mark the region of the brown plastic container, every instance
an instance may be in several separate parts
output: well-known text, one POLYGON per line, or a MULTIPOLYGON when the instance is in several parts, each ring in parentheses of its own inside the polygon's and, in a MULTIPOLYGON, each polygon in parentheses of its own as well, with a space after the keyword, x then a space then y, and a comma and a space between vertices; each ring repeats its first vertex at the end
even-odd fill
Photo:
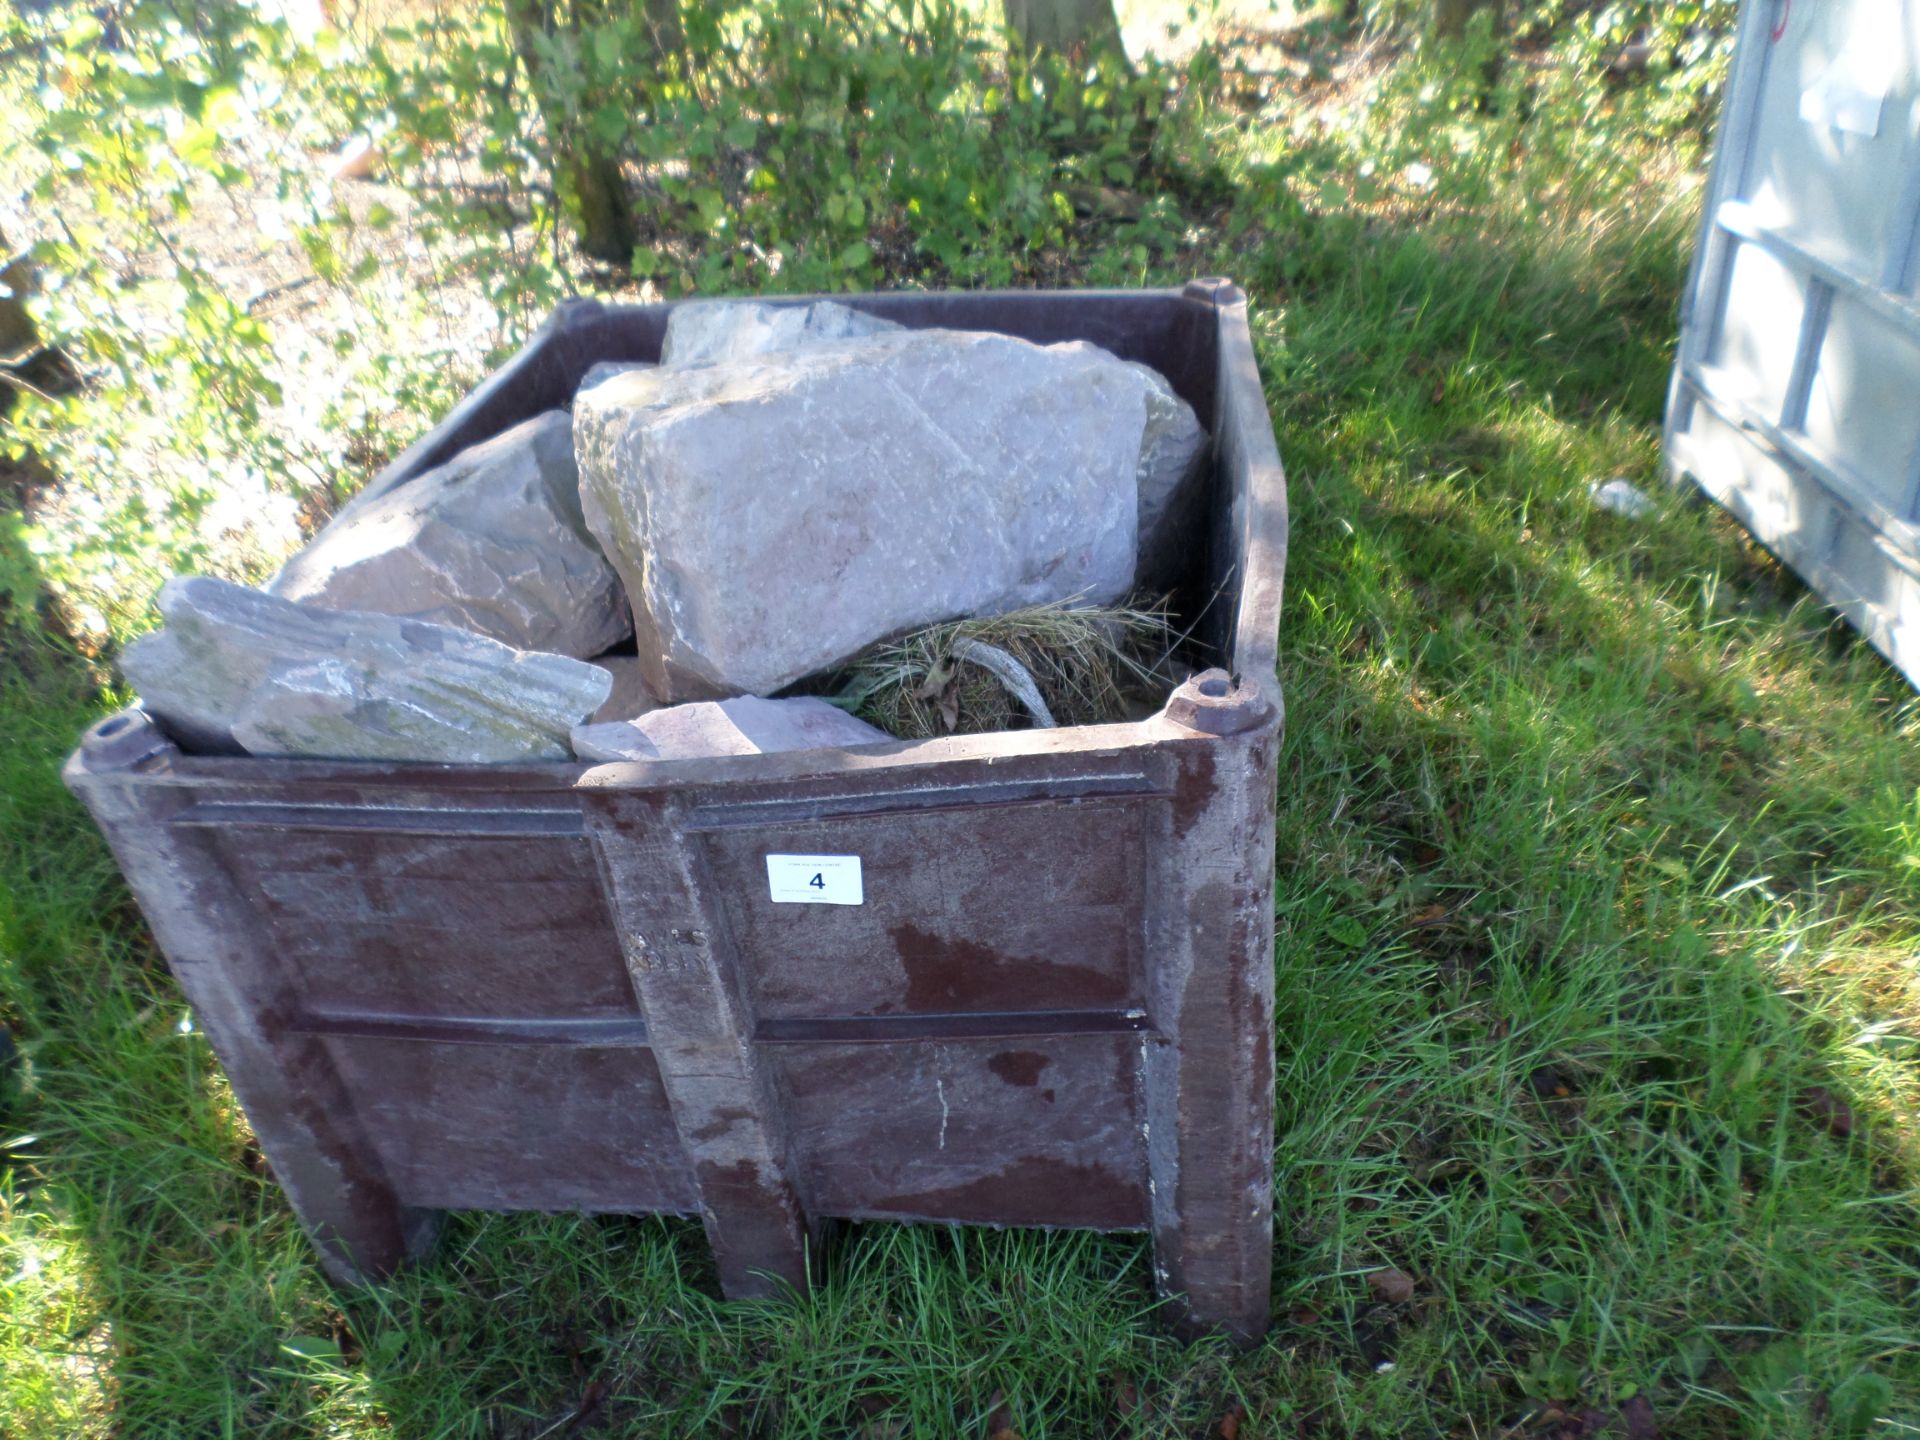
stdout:
MULTIPOLYGON (((138 708, 96 724, 66 766, 66 781, 94 814, 300 1218, 336 1279, 378 1277, 430 1243, 438 1211, 457 1209, 699 1213, 729 1297, 804 1284, 822 1222, 836 1217, 1150 1232, 1158 1283, 1196 1326, 1256 1338, 1268 1323, 1271 1248, 1273 805, 1282 712, 1274 660, 1287 531, 1283 478, 1238 289, 1204 280, 1175 291, 883 294, 847 302, 910 325, 996 330, 1043 342, 1082 338, 1159 368, 1211 425, 1216 455, 1209 534, 1194 536, 1191 584, 1226 668, 1196 677, 1144 723, 960 737, 886 747, 636 765, 448 766, 187 756, 138 708), (860 856, 862 904, 773 903, 766 855, 860 856)), ((614 308, 567 305, 527 347, 374 482, 387 489, 520 420, 566 402, 591 362, 656 357, 669 306, 614 308)))

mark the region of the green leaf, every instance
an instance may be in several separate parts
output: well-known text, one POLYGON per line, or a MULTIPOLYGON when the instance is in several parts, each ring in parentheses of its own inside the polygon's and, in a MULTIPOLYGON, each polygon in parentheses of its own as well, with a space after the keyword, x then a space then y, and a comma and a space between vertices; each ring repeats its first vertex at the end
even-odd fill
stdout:
POLYGON ((1499 1252, 1502 1258, 1516 1264, 1530 1262, 1533 1256, 1533 1247, 1524 1217, 1515 1211, 1509 1210, 1502 1213, 1498 1225, 1499 1252))
POLYGON ((1338 943, 1351 948, 1360 948, 1368 944, 1368 933, 1363 925, 1351 915, 1343 914, 1333 917, 1326 928, 1327 936, 1338 943))
POLYGON ((243 107, 238 89, 230 85, 221 85, 208 90, 202 98, 200 117, 203 125, 217 132, 232 128, 242 119, 243 107))
POLYGON ((1834 1388, 1830 1397, 1829 1434, 1836 1440, 1865 1440, 1879 1419, 1893 1409, 1895 1396, 1891 1383, 1884 1376, 1864 1371, 1855 1374, 1834 1388))
POLYGON ((336 1361, 342 1358, 341 1348, 335 1341, 327 1337, 304 1335, 293 1335, 282 1340, 281 1345, 283 1350, 306 1359, 317 1361, 336 1361))
POLYGON ((628 127, 627 115, 617 106, 610 103, 596 108, 590 118, 589 124, 596 138, 608 145, 617 144, 623 137, 628 127))
POLYGON ((221 138, 220 131, 208 125, 198 124, 188 128, 173 145, 174 152, 183 163, 204 170, 214 169, 221 138))
POLYGON ((866 241, 856 241, 844 248, 837 257, 838 263, 842 269, 853 270, 862 269, 869 265, 873 257, 871 248, 866 241))
POLYGON ((1736 1367, 1751 1389, 1783 1396, 1797 1389, 1807 1378, 1807 1359, 1804 1345, 1798 1339, 1783 1339, 1773 1342, 1755 1354, 1745 1357, 1736 1367))
POLYGON ((80 11, 66 26, 61 37, 63 45, 69 52, 90 46, 104 35, 104 25, 96 15, 87 11, 80 11))

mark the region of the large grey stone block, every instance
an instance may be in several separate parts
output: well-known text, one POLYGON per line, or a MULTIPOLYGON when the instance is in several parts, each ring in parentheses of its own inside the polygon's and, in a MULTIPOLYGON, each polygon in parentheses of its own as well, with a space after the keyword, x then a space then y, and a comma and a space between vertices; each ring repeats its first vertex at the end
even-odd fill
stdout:
POLYGON ((996 333, 899 331, 714 366, 660 368, 616 376, 577 398, 574 424, 586 521, 624 578, 649 687, 665 702, 774 691, 851 656, 870 642, 918 625, 1079 596, 1108 604, 1129 592, 1135 571, 1139 500, 1137 479, 1152 387, 1138 369, 1086 343, 1042 347, 996 333))
POLYGON ((446 464, 341 515, 289 562, 268 588, 282 598, 341 610, 370 611, 465 628, 520 649, 546 651, 583 658, 603 651, 630 633, 630 616, 616 574, 587 530, 581 510, 570 415, 555 409, 462 452, 446 464))
POLYGON ((471 763, 567 759, 569 730, 606 700, 613 678, 603 669, 565 656, 520 651, 474 633, 428 622, 304 605, 214 578, 194 577, 169 581, 159 596, 165 628, 134 641, 122 657, 122 669, 148 709, 191 748, 270 755, 471 763))
POLYGON ((817 344, 900 330, 899 325, 830 301, 782 306, 749 301, 712 300, 684 302, 671 311, 662 345, 661 362, 667 365, 691 365, 742 360, 817 344))
POLYGON ((600 361, 588 366, 576 388, 576 392, 588 389, 613 376, 635 370, 653 368, 649 362, 639 361, 600 361))
POLYGON ((634 720, 576 726, 571 737, 576 756, 584 760, 673 760, 825 748, 841 748, 890 742, 894 737, 815 696, 772 700, 749 696, 716 702, 696 702, 654 710, 634 720))
POLYGON ((1173 586, 1187 568, 1193 545, 1200 543, 1210 439, 1194 412, 1158 371, 1136 362, 1131 365, 1146 381, 1147 416, 1137 470, 1139 547, 1137 585, 1157 595, 1173 586))

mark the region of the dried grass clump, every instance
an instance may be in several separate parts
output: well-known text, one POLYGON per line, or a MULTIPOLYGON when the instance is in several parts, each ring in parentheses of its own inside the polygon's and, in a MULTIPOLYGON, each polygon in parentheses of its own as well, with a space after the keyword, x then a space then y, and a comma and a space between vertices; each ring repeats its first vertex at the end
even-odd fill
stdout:
POLYGON ((1156 710, 1175 681, 1173 653, 1179 640, 1164 602, 1128 607, 1091 606, 1068 600, 989 617, 936 624, 870 648, 850 664, 836 702, 899 738, 913 739, 1021 728, 1035 722, 1007 684, 985 665, 955 654, 971 650, 968 640, 1010 655, 1030 675, 1055 723, 1062 726, 1122 722, 1156 710))

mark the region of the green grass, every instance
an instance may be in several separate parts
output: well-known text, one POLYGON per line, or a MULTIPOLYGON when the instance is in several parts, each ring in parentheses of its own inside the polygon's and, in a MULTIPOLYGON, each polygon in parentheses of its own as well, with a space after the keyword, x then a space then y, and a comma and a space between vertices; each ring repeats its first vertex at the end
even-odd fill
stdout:
POLYGON ((791 1306, 720 1303, 698 1227, 681 1221, 461 1216, 434 1261, 379 1292, 336 1294, 319 1278, 211 1059, 56 768, 82 724, 108 704, 86 664, 53 641, 13 637, 0 698, 0 1011, 25 1057, 5 1090, 0 1231, 0 1435, 194 1436, 1139 1436, 1244 1436, 1625 1435, 1649 1413, 1667 1436, 1851 1437, 1920 1429, 1920 1260, 1914 1203, 1920 1150, 1920 709, 1904 684, 1721 514, 1657 483, 1657 432, 1688 221, 1679 210, 1641 209, 1641 222, 1542 230, 1481 221, 1311 219, 1202 259, 1252 279, 1262 365, 1290 474, 1294 532, 1281 651, 1290 715, 1279 814, 1276 1331, 1253 1353, 1175 1344, 1154 1311, 1142 1240, 861 1226, 841 1239, 825 1286, 791 1306), (1592 508, 1586 486, 1618 473, 1655 492, 1658 516, 1631 523, 1592 508), (1386 1266, 1414 1279, 1412 1299, 1389 1304, 1366 1278, 1386 1266))

